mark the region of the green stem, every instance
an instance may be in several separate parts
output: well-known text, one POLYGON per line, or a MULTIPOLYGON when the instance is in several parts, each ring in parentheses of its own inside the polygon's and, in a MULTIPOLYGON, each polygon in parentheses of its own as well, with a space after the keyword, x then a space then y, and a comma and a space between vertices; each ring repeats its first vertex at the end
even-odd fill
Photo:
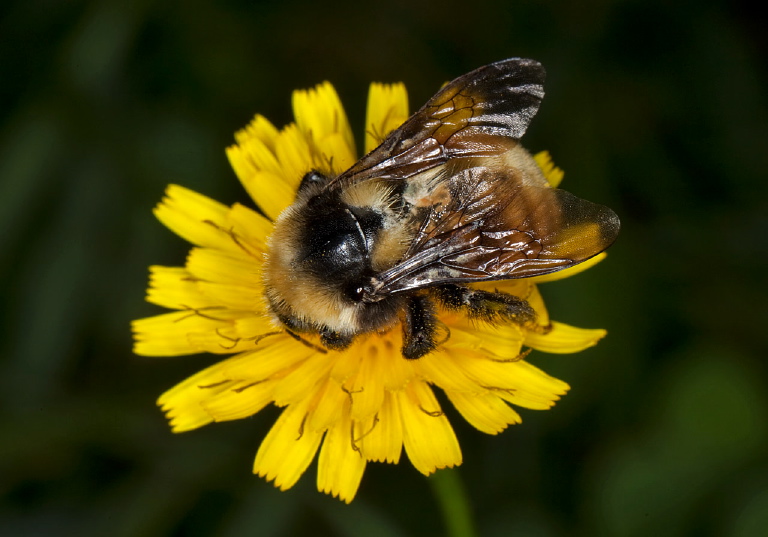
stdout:
POLYGON ((439 470, 433 475, 428 478, 436 498, 440 506, 449 537, 478 537, 474 524, 468 497, 457 469, 439 470))

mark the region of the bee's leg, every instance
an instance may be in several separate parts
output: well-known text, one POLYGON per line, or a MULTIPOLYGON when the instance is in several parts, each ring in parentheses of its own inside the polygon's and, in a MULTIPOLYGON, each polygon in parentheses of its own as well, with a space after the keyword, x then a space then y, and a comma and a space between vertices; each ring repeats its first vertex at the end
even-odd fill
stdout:
POLYGON ((403 342, 402 355, 408 359, 417 359, 429 353, 436 348, 435 338, 437 323, 437 319, 434 305, 428 297, 418 295, 411 298, 406 305, 403 326, 403 342))
POLYGON ((313 349, 321 353, 327 353, 326 349, 307 340, 300 335, 287 328, 286 333, 297 341, 308 347, 313 349))
POLYGON ((434 294, 447 309, 465 309, 471 317, 491 322, 504 320, 513 322, 521 325, 531 323, 536 320, 536 313, 526 300, 513 295, 501 292, 494 292, 472 289, 457 285, 448 284, 433 288, 434 294))
POLYGON ((341 350, 351 344, 352 338, 343 338, 341 335, 326 329, 319 330, 314 326, 296 317, 278 314, 278 319, 285 325, 287 333, 292 337, 298 341, 309 347, 324 353, 327 352, 326 349, 337 350, 341 350), (312 343, 299 334, 319 331, 321 338, 321 342, 325 348, 319 346, 312 343))
POLYGON ((350 346, 353 340, 353 337, 343 335, 337 332, 326 329, 320 330, 321 343, 327 348, 333 350, 343 350, 350 346))

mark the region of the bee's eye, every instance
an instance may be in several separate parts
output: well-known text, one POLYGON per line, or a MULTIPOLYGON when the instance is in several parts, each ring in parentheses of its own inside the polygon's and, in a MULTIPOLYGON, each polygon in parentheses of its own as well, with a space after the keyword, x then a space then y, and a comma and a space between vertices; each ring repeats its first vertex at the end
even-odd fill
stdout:
POLYGON ((361 285, 355 285, 351 290, 351 294, 353 298, 357 301, 361 301, 365 294, 365 286, 361 285))
POLYGON ((314 170, 309 170, 303 177, 300 183, 299 187, 297 191, 299 193, 303 191, 312 185, 324 185, 328 181, 327 177, 318 171, 314 170))

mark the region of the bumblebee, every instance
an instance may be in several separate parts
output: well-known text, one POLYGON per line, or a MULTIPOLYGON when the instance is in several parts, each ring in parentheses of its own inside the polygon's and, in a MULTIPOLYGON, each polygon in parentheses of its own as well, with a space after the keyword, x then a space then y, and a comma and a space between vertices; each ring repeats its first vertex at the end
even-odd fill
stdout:
POLYGON ((402 356, 417 360, 438 346, 437 307, 465 311, 470 317, 491 322, 511 322, 523 325, 535 322, 535 312, 524 299, 505 293, 473 289, 471 283, 538 276, 569 268, 602 252, 616 239, 620 223, 614 211, 550 186, 530 154, 519 144, 543 97, 544 68, 535 60, 514 58, 483 66, 448 83, 400 127, 389 134, 379 146, 341 174, 332 177, 312 169, 302 179, 294 203, 279 216, 269 243, 264 275, 267 302, 272 315, 291 335, 318 334, 325 349, 342 350, 361 334, 387 330, 400 323, 403 331, 402 356))

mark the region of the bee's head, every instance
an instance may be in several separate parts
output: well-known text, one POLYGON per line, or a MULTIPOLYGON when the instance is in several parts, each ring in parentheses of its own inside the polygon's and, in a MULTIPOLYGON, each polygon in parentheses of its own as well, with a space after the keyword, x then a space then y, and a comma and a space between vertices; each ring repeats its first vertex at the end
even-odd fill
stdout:
POLYGON ((361 301, 364 289, 372 281, 371 251, 382 224, 382 215, 369 208, 351 206, 340 200, 341 196, 333 191, 324 191, 301 197, 277 219, 270 242, 264 277, 267 296, 272 309, 278 318, 298 319, 305 324, 326 327, 341 333, 356 332, 360 329, 360 312, 367 307, 361 301))
POLYGON ((374 240, 381 225, 382 218, 371 210, 351 207, 325 195, 319 195, 310 199, 301 212, 301 221, 296 229, 298 233, 296 257, 293 261, 295 267, 311 274, 318 279, 334 285, 340 285, 340 290, 352 300, 358 299, 356 289, 372 276, 370 258, 370 254, 374 240))

